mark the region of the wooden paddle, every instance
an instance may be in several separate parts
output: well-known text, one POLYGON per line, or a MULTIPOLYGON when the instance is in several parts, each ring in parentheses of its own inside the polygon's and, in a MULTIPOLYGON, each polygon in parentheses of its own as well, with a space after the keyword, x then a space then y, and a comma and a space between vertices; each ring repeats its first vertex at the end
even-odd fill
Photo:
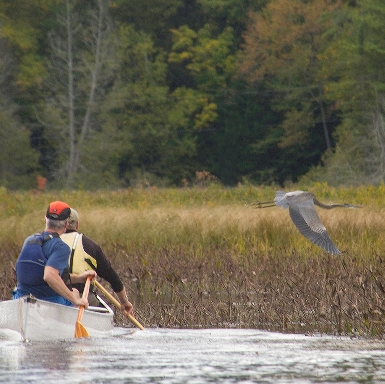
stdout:
MULTIPOLYGON (((82 318, 85 308, 85 306, 80 306, 79 309, 77 318, 75 326, 75 338, 89 338, 89 334, 87 330, 81 323, 82 318)), ((85 284, 82 296, 83 298, 87 298, 89 292, 90 284, 92 277, 88 276, 85 284)))
MULTIPOLYGON (((113 302, 113 304, 119 308, 122 306, 120 304, 97 280, 94 280, 94 284, 107 296, 109 300, 113 302)), ((135 318, 126 311, 124 311, 124 313, 134 325, 143 330, 145 329, 135 318)))

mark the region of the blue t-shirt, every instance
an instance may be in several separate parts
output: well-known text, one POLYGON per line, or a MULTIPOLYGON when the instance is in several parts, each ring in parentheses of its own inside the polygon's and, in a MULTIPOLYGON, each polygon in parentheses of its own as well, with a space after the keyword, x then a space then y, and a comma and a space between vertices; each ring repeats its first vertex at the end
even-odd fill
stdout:
MULTIPOLYGON (((60 276, 68 265, 70 251, 70 247, 61 240, 60 237, 54 237, 44 242, 42 248, 44 256, 48 259, 45 265, 52 267, 59 271, 60 276)), ((44 273, 44 269, 42 267, 37 277, 38 283, 31 285, 23 284, 19 281, 18 281, 16 297, 19 297, 31 294, 39 299, 47 299, 52 297, 59 296, 43 279, 44 273)), ((28 268, 28 263, 24 263, 21 268, 28 268)), ((49 234, 49 232, 43 232, 43 235, 49 234)))
POLYGON ((60 275, 62 274, 65 269, 68 265, 70 252, 70 247, 65 243, 58 237, 55 237, 43 243, 43 253, 48 259, 46 265, 54 268, 58 270, 60 275))

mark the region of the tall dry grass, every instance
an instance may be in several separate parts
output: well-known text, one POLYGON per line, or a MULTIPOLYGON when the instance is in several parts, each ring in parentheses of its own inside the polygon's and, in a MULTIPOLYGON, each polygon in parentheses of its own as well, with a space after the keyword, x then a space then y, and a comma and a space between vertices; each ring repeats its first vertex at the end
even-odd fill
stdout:
MULTIPOLYGON (((323 202, 346 202, 365 205, 359 209, 317 210, 333 241, 344 253, 340 256, 330 256, 301 236, 290 220, 288 212, 277 207, 262 209, 253 208, 251 202, 272 200, 275 192, 272 188, 243 187, 230 189, 217 187, 185 189, 101 191, 93 193, 79 191, 42 194, 12 194, 4 190, 0 191, 2 209, 0 224, 0 233, 2 276, 1 299, 10 298, 10 292, 15 282, 10 264, 15 261, 24 239, 29 234, 43 229, 45 208, 50 201, 58 199, 66 201, 79 211, 81 230, 100 244, 121 276, 135 305, 138 318, 145 326, 180 327, 248 327, 295 332, 318 332, 359 334, 380 336, 384 334, 385 293, 384 262, 384 187, 334 188, 318 184, 309 189, 323 202)), ((128 321, 117 312, 116 320, 119 325, 126 325, 128 321)))

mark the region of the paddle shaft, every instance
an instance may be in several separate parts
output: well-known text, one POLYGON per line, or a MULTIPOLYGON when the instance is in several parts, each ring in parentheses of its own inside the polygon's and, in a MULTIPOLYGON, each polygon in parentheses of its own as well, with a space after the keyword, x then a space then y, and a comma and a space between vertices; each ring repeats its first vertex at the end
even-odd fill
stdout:
MULTIPOLYGON (((121 307, 120 303, 96 280, 94 280, 94 284, 104 293, 113 304, 119 308, 121 307)), ((126 311, 124 311, 124 313, 134 325, 138 327, 139 329, 144 330, 144 327, 131 315, 126 311)))
MULTIPOLYGON (((85 306, 80 306, 79 309, 75 327, 75 337, 78 338, 85 337, 89 337, 87 330, 84 327, 81 323, 82 318, 85 308, 85 306)), ((85 284, 82 296, 82 298, 87 298, 89 292, 90 284, 92 277, 88 276, 85 284)))

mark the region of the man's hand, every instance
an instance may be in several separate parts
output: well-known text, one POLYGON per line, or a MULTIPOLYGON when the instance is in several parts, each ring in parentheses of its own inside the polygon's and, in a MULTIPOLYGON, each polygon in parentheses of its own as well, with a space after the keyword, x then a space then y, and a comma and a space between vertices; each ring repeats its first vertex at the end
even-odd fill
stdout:
POLYGON ((87 309, 89 305, 87 298, 83 298, 79 297, 75 299, 73 303, 75 307, 84 306, 86 310, 87 309))
POLYGON ((124 313, 124 311, 133 316, 134 316, 133 311, 133 306, 131 302, 130 302, 126 299, 125 301, 120 303, 121 305, 121 309, 124 313))
POLYGON ((134 316, 133 311, 133 307, 132 303, 128 301, 127 295, 125 289, 123 288, 120 292, 116 292, 117 295, 119 299, 120 303, 121 310, 124 312, 125 311, 132 316, 134 316))
POLYGON ((71 279, 71 282, 75 284, 78 283, 85 283, 86 280, 88 276, 92 276, 92 280, 97 276, 96 272, 92 270, 88 270, 79 274, 72 274, 70 275, 71 279))

